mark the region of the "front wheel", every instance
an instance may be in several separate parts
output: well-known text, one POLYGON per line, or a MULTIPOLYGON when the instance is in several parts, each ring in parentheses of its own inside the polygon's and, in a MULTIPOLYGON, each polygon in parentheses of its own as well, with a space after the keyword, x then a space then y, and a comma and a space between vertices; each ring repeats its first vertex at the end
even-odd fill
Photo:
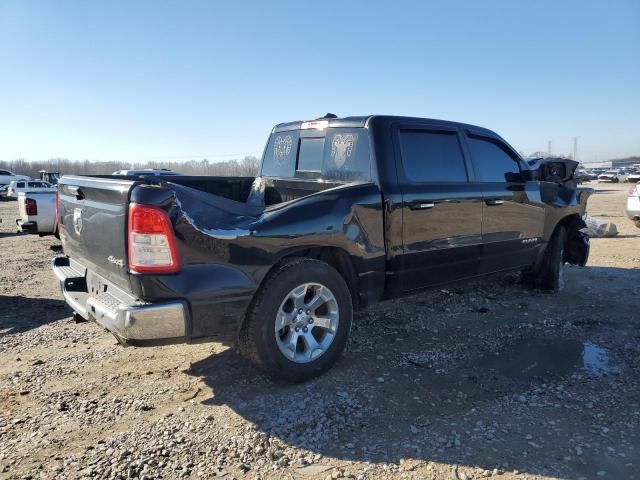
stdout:
POLYGON ((558 226, 554 232, 547 246, 541 266, 538 272, 532 275, 527 278, 529 284, 534 287, 551 292, 556 292, 561 291, 564 287, 564 249, 566 241, 566 229, 562 226, 558 226))
POLYGON ((325 372, 335 363, 346 346, 353 315, 352 299, 346 282, 334 268, 318 259, 296 258, 281 265, 269 277, 256 295, 243 326, 239 340, 239 351, 257 367, 273 378, 296 382, 306 381, 325 372))

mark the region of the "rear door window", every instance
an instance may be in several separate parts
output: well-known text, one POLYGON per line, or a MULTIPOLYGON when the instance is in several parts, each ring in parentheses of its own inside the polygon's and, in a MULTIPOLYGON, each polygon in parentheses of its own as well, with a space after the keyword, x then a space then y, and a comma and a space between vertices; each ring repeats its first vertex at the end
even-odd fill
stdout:
POLYGON ((18 184, 17 182, 16 188, 23 188, 25 187, 25 183, 23 182, 19 182, 18 184))
POLYGON ((509 150, 497 140, 472 135, 468 137, 468 144, 479 181, 484 182, 507 182, 509 174, 520 174, 520 169, 517 160, 509 150))
POLYGON ((432 182, 467 182, 468 178, 464 159, 457 132, 453 131, 442 131, 418 129, 400 130, 400 145, 403 168, 406 176, 409 181, 417 183, 432 182))

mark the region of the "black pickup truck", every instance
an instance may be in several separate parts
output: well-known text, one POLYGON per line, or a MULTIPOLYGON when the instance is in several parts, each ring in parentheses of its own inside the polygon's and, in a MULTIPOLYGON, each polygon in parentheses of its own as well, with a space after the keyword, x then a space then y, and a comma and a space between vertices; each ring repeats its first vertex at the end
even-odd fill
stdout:
POLYGON ((374 302, 438 285, 502 271, 520 270, 533 286, 552 291, 561 288, 563 263, 585 265, 589 250, 589 238, 582 233, 584 202, 573 178, 576 161, 524 159, 495 132, 475 126, 439 120, 389 116, 337 117, 330 114, 317 120, 279 124, 271 130, 257 178, 186 176, 165 177, 65 176, 59 181, 59 231, 65 254, 54 259, 53 267, 67 302, 80 317, 97 321, 126 345, 151 345, 212 340, 236 343, 243 354, 272 377, 301 381, 322 373, 333 364, 346 346, 354 311, 374 302))

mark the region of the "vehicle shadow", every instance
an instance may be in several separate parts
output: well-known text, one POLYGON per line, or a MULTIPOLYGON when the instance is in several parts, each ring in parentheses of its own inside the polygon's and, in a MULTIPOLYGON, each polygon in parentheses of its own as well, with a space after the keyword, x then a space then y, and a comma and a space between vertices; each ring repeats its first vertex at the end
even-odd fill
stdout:
POLYGON ((619 192, 619 190, 611 189, 597 189, 596 187, 594 194, 613 193, 619 192))
POLYGON ((0 239, 5 238, 13 237, 18 236, 23 236, 26 234, 19 232, 0 232, 0 239))
POLYGON ((640 233, 636 234, 618 234, 614 236, 616 237, 610 237, 613 238, 640 238, 640 233))
MULTIPOLYGON (((571 455, 567 461, 566 435, 555 446, 548 440, 549 428, 569 432, 584 430, 581 400, 560 403, 554 386, 581 374, 585 352, 584 337, 606 324, 582 312, 578 304, 591 305, 595 297, 585 298, 584 288, 598 278, 609 278, 608 288, 614 291, 632 278, 633 270, 590 267, 584 269, 568 268, 568 289, 556 296, 501 282, 479 282, 460 288, 447 288, 388 302, 358 314, 354 323, 350 348, 334 368, 318 379, 297 385, 270 381, 231 349, 193 363, 186 373, 201 378, 214 394, 202 401, 203 405, 226 405, 262 432, 295 447, 342 460, 386 463, 413 460, 492 468, 516 469, 530 474, 573 477, 588 468, 583 460, 571 455), (558 329, 548 329, 546 314, 536 314, 538 307, 544 312, 552 302, 555 309, 552 318, 562 316, 558 329), (470 298, 483 298, 478 309, 470 298), (422 311, 428 315, 426 323, 418 314, 422 311), (504 330, 505 336, 496 335, 495 329, 504 330), (544 330, 531 322, 545 323, 544 330)), ((617 388, 623 381, 617 373, 598 380, 608 388, 617 388)), ((632 318, 633 307, 620 303, 619 319, 632 318)), ((601 309, 612 312, 610 302, 601 309)))
POLYGON ((8 296, 0 295, 0 337, 24 332, 56 321, 71 316, 72 312, 69 306, 62 300, 46 298, 36 298, 17 296, 8 296))

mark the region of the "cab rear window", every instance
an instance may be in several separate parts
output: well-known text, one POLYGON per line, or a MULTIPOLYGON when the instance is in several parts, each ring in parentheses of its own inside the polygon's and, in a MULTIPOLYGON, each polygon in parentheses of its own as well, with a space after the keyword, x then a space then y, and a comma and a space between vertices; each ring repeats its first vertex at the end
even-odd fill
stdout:
POLYGON ((371 169, 370 152, 367 131, 362 128, 329 128, 323 131, 317 130, 298 130, 274 133, 270 138, 263 159, 260 175, 268 177, 291 178, 321 178, 329 180, 339 180, 350 181, 371 179, 371 169))
POLYGON ((297 169, 298 171, 321 172, 322 168, 324 151, 324 146, 325 138, 302 138, 300 140, 297 169))

